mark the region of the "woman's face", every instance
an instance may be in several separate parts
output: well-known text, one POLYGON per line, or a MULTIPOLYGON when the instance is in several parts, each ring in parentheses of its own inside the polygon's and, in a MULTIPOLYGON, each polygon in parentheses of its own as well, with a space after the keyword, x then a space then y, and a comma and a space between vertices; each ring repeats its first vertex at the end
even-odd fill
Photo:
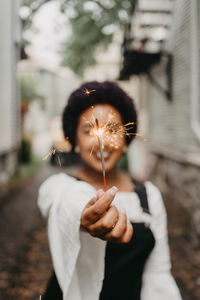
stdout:
POLYGON ((80 154, 83 160, 89 167, 98 172, 102 172, 102 167, 100 155, 99 146, 98 135, 102 143, 104 155, 105 165, 105 171, 108 172, 112 170, 115 166, 117 162, 120 158, 126 145, 125 141, 123 125, 122 119, 120 114, 115 108, 108 104, 98 104, 84 111, 80 116, 77 128, 76 137, 76 144, 80 149, 80 154), (98 119, 98 127, 95 120, 98 119))

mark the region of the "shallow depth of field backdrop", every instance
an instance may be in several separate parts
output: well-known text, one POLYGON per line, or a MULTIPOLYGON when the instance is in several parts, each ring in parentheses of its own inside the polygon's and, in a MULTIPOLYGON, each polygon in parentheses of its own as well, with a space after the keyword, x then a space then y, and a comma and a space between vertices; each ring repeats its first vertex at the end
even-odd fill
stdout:
POLYGON ((128 92, 135 100, 139 116, 139 135, 130 147, 124 160, 120 162, 120 167, 128 169, 132 175, 141 180, 151 180, 159 187, 163 195, 168 215, 169 238, 172 261, 172 272, 180 289, 184 300, 200 300, 200 126, 200 4, 198 0, 90 0, 2 0, 0 4, 0 189, 0 299, 14 300, 37 300, 43 293, 52 268, 49 253, 45 222, 37 209, 36 202, 38 188, 42 181, 50 175, 61 171, 71 173, 80 163, 79 157, 70 152, 72 146, 63 138, 60 116, 70 94, 82 82, 92 80, 114 80, 128 92))

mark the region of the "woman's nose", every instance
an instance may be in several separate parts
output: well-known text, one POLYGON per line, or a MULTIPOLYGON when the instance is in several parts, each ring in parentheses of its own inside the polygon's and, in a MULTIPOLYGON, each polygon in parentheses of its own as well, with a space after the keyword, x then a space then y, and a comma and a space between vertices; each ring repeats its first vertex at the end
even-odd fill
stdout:
POLYGON ((107 151, 105 150, 107 150, 110 151, 108 150, 118 149, 120 148, 122 143, 120 139, 115 135, 116 136, 109 135, 107 136, 103 139, 103 150, 107 151))
POLYGON ((113 147, 113 143, 112 139, 108 138, 110 137, 106 137, 103 139, 102 146, 103 150, 108 150, 113 147))

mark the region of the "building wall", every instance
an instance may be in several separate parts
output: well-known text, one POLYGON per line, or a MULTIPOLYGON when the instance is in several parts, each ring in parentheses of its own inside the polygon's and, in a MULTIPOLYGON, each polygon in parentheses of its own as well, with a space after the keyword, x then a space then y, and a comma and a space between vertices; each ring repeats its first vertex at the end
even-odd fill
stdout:
POLYGON ((18 146, 20 138, 19 101, 16 79, 16 68, 19 52, 20 30, 19 21, 17 15, 19 2, 15 1, 9 0, 0 2, 0 92, 1 90, 0 97, 0 182, 6 182, 15 170, 17 162, 17 154, 16 150, 18 146))
MULTIPOLYGON (((141 94, 142 105, 148 117, 146 132, 149 140, 147 146, 154 160, 155 168, 150 178, 159 186, 165 197, 166 202, 170 203, 176 206, 177 218, 179 218, 179 210, 183 209, 187 212, 185 221, 191 230, 191 235, 196 242, 200 234, 200 203, 199 199, 200 191, 200 140, 193 127, 194 116, 192 110, 194 103, 194 97, 197 97, 196 110, 199 114, 199 104, 200 100, 199 89, 199 85, 194 83, 199 80, 198 76, 200 68, 199 57, 193 55, 199 51, 199 40, 195 34, 200 31, 198 26, 194 32, 194 13, 198 14, 198 10, 195 11, 193 6, 195 1, 185 1, 176 0, 175 4, 171 38, 166 48, 173 54, 173 66, 172 70, 173 80, 173 94, 171 102, 148 82, 147 78, 142 77, 141 94), (194 71, 196 67, 197 71, 194 76, 194 71)), ((163 58, 161 64, 155 67, 151 74, 157 79, 163 87, 167 87, 166 80, 166 58, 163 58)))
POLYGON ((47 70, 38 68, 35 74, 37 78, 38 93, 45 99, 45 110, 50 118, 52 118, 62 114, 63 109, 67 102, 68 97, 75 88, 77 88, 80 83, 79 79, 75 75, 73 72, 64 72, 52 71, 51 72, 47 70))
POLYGON ((200 169, 198 166, 185 162, 181 162, 169 158, 164 155, 156 155, 157 162, 153 173, 150 178, 160 189, 165 200, 169 215, 169 226, 171 226, 170 221, 177 226, 178 230, 174 237, 182 236, 187 236, 191 238, 192 246, 199 247, 200 235, 200 203, 199 199, 200 191, 200 169))
POLYGON ((39 61, 30 58, 25 61, 21 61, 19 65, 19 74, 21 76, 33 79, 36 85, 36 93, 38 96, 29 104, 29 108, 24 121, 24 135, 31 141, 32 147, 33 155, 44 157, 49 151, 53 144, 51 132, 52 121, 57 117, 62 115, 63 109, 67 102, 67 100, 72 91, 80 85, 80 80, 72 71, 66 68, 58 67, 55 69, 42 65, 39 61), (35 121, 37 117, 37 123, 35 121))
POLYGON ((120 67, 121 55, 121 45, 123 38, 122 32, 118 31, 117 31, 114 36, 112 42, 108 47, 109 48, 105 49, 101 47, 96 51, 95 60, 96 58, 96 63, 94 66, 87 68, 84 74, 84 81, 92 81, 96 80, 98 81, 113 80, 117 80, 119 76, 120 67))
MULTIPOLYGON (((164 95, 163 95, 146 80, 145 79, 146 89, 146 93, 144 101, 149 113, 148 125, 149 130, 148 134, 150 139, 150 146, 154 151, 162 154, 164 152, 170 156, 175 157, 180 160, 189 161, 200 163, 199 156, 199 147, 200 145, 198 137, 196 136, 192 127, 192 122, 191 109, 192 105, 191 92, 192 87, 191 83, 192 75, 191 56, 193 55, 193 51, 191 43, 191 32, 192 6, 190 1, 176 1, 173 22, 173 32, 168 47, 173 56, 172 77, 172 102, 168 101, 164 95)), ((167 78, 166 69, 167 59, 163 57, 161 64, 154 68, 152 74, 163 87, 167 88, 167 78)))
POLYGON ((49 66, 43 65, 40 61, 35 59, 30 56, 30 58, 20 62, 18 68, 19 76, 26 76, 34 81, 36 85, 36 92, 40 99, 43 104, 43 108, 49 119, 50 119, 61 114, 64 106, 65 106, 68 98, 72 91, 80 85, 80 79, 69 69, 60 67, 52 68, 49 66))

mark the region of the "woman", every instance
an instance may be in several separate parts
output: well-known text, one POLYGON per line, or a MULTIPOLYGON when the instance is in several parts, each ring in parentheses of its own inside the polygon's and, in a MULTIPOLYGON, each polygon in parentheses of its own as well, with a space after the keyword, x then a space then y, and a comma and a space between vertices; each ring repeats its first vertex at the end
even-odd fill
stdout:
POLYGON ((88 82, 72 93, 63 114, 63 125, 64 133, 71 143, 73 148, 82 158, 84 164, 73 177, 63 173, 51 177, 42 184, 39 193, 39 206, 43 215, 48 218, 48 232, 50 248, 55 272, 50 281, 44 299, 85 300, 158 300, 181 299, 177 286, 170 272, 170 263, 166 223, 166 213, 159 190, 151 182, 140 183, 132 179, 130 175, 116 170, 116 164, 135 135, 137 128, 137 120, 136 111, 131 98, 113 82, 88 82), (99 130, 103 146, 107 184, 107 192, 103 191, 102 166, 98 138, 99 130))

